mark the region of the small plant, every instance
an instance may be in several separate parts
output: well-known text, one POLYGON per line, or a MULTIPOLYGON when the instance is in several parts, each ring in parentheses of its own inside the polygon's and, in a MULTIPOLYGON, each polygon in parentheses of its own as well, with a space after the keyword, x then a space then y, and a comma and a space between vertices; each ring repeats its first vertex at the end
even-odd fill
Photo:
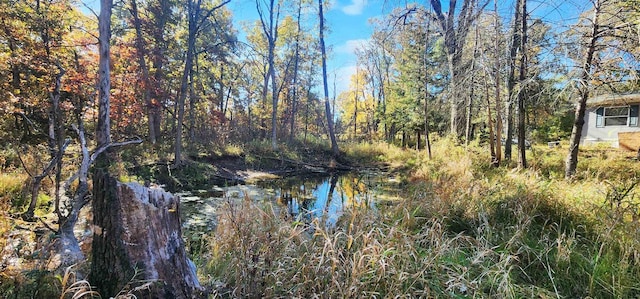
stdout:
POLYGON ((100 294, 93 290, 90 284, 87 280, 78 280, 75 273, 71 270, 75 265, 66 268, 63 276, 59 277, 62 288, 62 292, 59 298, 61 299, 65 299, 69 298, 73 299, 90 298, 101 298, 100 294))

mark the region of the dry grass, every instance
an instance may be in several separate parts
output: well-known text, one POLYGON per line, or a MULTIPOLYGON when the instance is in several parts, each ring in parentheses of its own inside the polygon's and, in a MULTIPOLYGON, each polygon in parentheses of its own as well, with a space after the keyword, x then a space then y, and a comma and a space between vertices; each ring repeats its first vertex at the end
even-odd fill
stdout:
POLYGON ((565 181, 552 174, 563 166, 550 165, 561 161, 565 151, 537 151, 536 157, 540 158, 530 170, 518 171, 507 168, 490 168, 487 151, 473 145, 466 150, 444 140, 434 145, 434 160, 413 152, 417 162, 413 176, 408 179, 406 200, 393 207, 377 212, 359 209, 346 212, 335 228, 327 229, 318 224, 309 226, 287 220, 271 205, 250 201, 230 202, 223 208, 219 227, 209 242, 211 259, 204 272, 214 279, 227 284, 219 290, 222 295, 234 297, 317 297, 322 298, 373 297, 574 298, 630 298, 640 296, 640 229, 638 203, 633 175, 638 165, 627 166, 624 176, 619 166, 630 161, 608 152, 605 162, 601 153, 585 152, 580 165, 581 180, 565 181))

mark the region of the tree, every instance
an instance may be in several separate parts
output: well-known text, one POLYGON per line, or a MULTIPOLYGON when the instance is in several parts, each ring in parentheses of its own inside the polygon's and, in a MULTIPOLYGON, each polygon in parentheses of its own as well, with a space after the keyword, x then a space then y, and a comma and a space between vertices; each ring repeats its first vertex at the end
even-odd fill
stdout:
POLYGON ((324 97, 325 111, 329 135, 331 142, 331 147, 334 159, 339 156, 339 150, 334 130, 333 119, 329 102, 329 95, 327 77, 326 62, 327 56, 325 47, 324 36, 325 27, 324 26, 323 0, 318 0, 319 10, 319 40, 321 52, 322 66, 323 83, 324 97))
POLYGON ((187 4, 188 31, 187 42, 187 50, 184 62, 184 68, 182 74, 177 104, 177 118, 176 133, 174 149, 174 165, 179 167, 182 163, 182 146, 183 126, 185 107, 185 103, 187 95, 189 83, 193 66, 193 62, 195 54, 196 38, 206 20, 218 9, 230 2, 230 0, 225 0, 211 8, 203 12, 202 9, 202 0, 189 0, 187 4))
POLYGON ((463 68, 462 63, 462 57, 465 41, 472 23, 476 20, 479 14, 490 1, 486 1, 478 6, 477 0, 464 0, 458 14, 457 21, 455 18, 455 13, 457 9, 457 0, 450 0, 448 10, 443 13, 441 0, 429 0, 433 9, 433 17, 444 39, 444 43, 447 56, 449 75, 449 101, 451 106, 450 123, 450 132, 453 136, 458 137, 462 134, 461 125, 465 123, 462 120, 464 108, 464 104, 460 99, 461 97, 459 93, 460 87, 460 74, 463 68))
MULTIPOLYGON (((110 49, 112 0, 102 0, 99 18, 99 51, 98 118, 96 128, 96 138, 97 148, 92 157, 96 162, 93 172, 93 198, 94 230, 90 281, 104 297, 115 296, 136 278, 142 281, 161 280, 161 284, 136 289, 132 284, 130 294, 147 293, 148 297, 159 298, 202 298, 206 296, 203 289, 199 284, 195 271, 187 258, 181 234, 179 215, 179 199, 159 189, 149 189, 136 184, 122 184, 110 175, 109 168, 112 160, 110 148, 131 142, 112 143, 109 112, 111 87, 110 76, 110 49)), ((83 170, 87 165, 83 159, 83 170)))
POLYGON ((517 0, 515 5, 511 41, 509 49, 509 70, 507 78, 507 88, 506 121, 507 121, 506 128, 507 129, 505 147, 505 160, 511 160, 512 154, 512 145, 511 141, 513 138, 513 105, 515 82, 516 61, 518 50, 521 44, 521 31, 523 19, 521 15, 521 3, 527 0, 517 0))
POLYGON ((268 16, 266 16, 260 4, 260 0, 256 0, 256 6, 259 14, 263 32, 267 40, 267 70, 265 80, 265 84, 263 97, 266 97, 267 86, 270 79, 271 83, 272 117, 271 118, 271 143, 273 150, 277 149, 277 117, 278 99, 279 95, 278 88, 276 81, 275 58, 275 49, 278 38, 278 33, 280 10, 280 2, 275 0, 269 0, 267 8, 268 10, 268 16))
MULTIPOLYGON (((525 110, 526 86, 525 81, 527 78, 527 64, 528 64, 526 47, 527 45, 527 0, 520 0, 521 6, 520 8, 522 20, 521 24, 520 51, 521 49, 519 72, 519 78, 520 88, 517 99, 518 109, 518 150, 519 154, 518 165, 521 169, 527 168, 526 155, 525 132, 525 110)), ((509 139, 507 143, 511 142, 509 139)))
POLYGON ((156 143, 159 132, 156 132, 159 126, 155 125, 159 122, 155 119, 160 117, 155 109, 151 93, 153 88, 151 82, 149 71, 145 58, 146 52, 145 44, 142 29, 142 23, 139 16, 137 3, 136 0, 130 0, 130 12, 133 18, 133 23, 136 35, 135 40, 135 45, 138 58, 138 63, 142 73, 144 102, 147 108, 148 124, 148 130, 149 140, 152 144, 156 143))
MULTIPOLYGON (((586 30, 581 33, 582 41, 582 57, 575 57, 582 60, 578 69, 577 82, 578 101, 575 107, 575 118, 570 139, 569 151, 565 163, 565 177, 570 178, 574 176, 577 168, 579 148, 587 102, 595 87, 602 85, 602 81, 611 75, 606 73, 606 60, 603 55, 606 51, 623 49, 620 42, 615 41, 622 36, 629 36, 622 33, 638 25, 625 21, 621 21, 627 14, 628 10, 622 9, 615 1, 607 0, 594 0, 590 16, 584 19, 582 24, 586 30)), ((617 62, 614 64, 619 68, 621 63, 617 62)), ((636 67, 632 67, 631 71, 637 71, 636 67)))

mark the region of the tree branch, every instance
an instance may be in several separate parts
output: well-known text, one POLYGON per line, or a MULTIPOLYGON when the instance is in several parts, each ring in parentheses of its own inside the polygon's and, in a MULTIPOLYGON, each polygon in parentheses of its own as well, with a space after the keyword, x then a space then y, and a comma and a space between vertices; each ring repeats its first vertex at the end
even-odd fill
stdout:
POLYGON ((91 156, 89 163, 92 164, 96 159, 99 155, 108 149, 114 147, 118 147, 127 145, 132 144, 138 144, 143 142, 142 138, 136 137, 136 139, 122 142, 110 143, 103 146, 97 149, 96 150, 91 156))
POLYGON ((202 18, 199 23, 198 22, 195 29, 197 33, 201 28, 206 20, 210 17, 212 13, 216 11, 217 9, 221 8, 230 2, 230 0, 226 0, 221 3, 217 5, 211 9, 206 12, 206 13, 202 18))

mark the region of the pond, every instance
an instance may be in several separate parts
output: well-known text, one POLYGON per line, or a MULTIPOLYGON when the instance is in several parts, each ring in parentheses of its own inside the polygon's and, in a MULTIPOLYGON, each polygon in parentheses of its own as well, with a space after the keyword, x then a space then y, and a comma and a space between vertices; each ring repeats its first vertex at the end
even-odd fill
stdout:
POLYGON ((181 197, 181 208, 184 229, 195 231, 207 231, 215 229, 217 209, 226 199, 241 198, 247 197, 255 201, 270 201, 274 203, 296 221, 310 223, 317 218, 328 227, 333 227, 345 210, 358 208, 377 209, 378 204, 392 202, 397 199, 400 192, 398 180, 383 173, 377 172, 350 172, 346 173, 335 173, 330 175, 296 176, 262 181, 254 185, 238 185, 223 187, 212 186, 209 190, 201 190, 190 192, 178 193, 181 197))

